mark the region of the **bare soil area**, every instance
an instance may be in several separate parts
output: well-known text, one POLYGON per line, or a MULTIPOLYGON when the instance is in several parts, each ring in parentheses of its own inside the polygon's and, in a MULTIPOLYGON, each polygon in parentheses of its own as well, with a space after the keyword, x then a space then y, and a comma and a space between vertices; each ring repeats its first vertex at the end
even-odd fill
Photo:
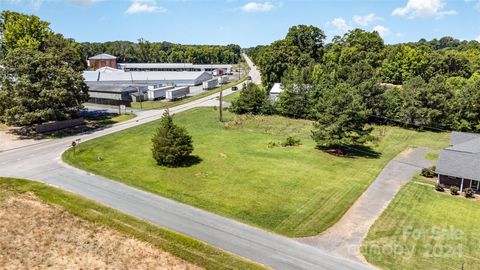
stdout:
POLYGON ((9 196, 0 200, 0 269, 7 269, 202 269, 170 254, 154 247, 149 244, 127 236, 115 231, 80 219, 59 208, 45 203, 32 194, 9 196))
POLYGON ((12 134, 7 128, 3 127, 4 128, 0 127, 0 151, 3 151, 15 148, 31 145, 40 142, 39 140, 31 139, 21 139, 16 135, 12 134))

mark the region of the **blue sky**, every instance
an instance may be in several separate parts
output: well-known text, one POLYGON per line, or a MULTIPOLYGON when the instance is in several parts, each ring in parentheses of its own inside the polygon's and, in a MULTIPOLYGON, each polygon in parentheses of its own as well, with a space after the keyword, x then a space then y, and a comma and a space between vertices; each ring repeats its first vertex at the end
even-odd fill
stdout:
POLYGON ((433 39, 448 35, 461 39, 480 39, 480 0, 371 0, 367 1, 353 0, 268 1, 230 0, 223 1, 177 0, 14 0, 0 0, 0 10, 13 10, 36 15, 51 23, 52 29, 78 41, 87 41, 136 40, 141 37, 151 41, 168 41, 186 44, 225 44, 234 43, 246 47, 269 43, 284 37, 290 26, 300 24, 312 24, 324 30, 329 40, 334 36, 356 27, 371 31, 376 28, 388 44, 408 41, 416 41, 421 38, 433 39))

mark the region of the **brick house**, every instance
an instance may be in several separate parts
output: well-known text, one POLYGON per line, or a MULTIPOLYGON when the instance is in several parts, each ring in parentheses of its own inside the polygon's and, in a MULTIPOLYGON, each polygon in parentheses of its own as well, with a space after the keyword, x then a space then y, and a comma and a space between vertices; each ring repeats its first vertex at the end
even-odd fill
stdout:
POLYGON ((108 54, 102 53, 89 58, 88 59, 88 68, 96 70, 97 69, 105 67, 115 68, 116 70, 117 66, 117 57, 108 54))
POLYGON ((461 132, 452 132, 450 140, 450 146, 441 151, 436 169, 436 172, 438 176, 437 183, 441 183, 448 187, 453 186, 459 187, 460 191, 470 187, 479 193, 480 189, 480 134, 461 132))

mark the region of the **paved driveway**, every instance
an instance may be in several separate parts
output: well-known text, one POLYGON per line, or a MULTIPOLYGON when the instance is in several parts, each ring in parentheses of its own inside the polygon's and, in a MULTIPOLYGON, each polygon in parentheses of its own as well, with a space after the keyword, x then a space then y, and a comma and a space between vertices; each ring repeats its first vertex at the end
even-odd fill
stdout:
POLYGON ((326 250, 343 257, 362 262, 366 262, 360 251, 360 247, 370 228, 385 209, 403 185, 407 183, 410 179, 420 172, 421 168, 433 165, 433 161, 425 160, 425 155, 429 149, 421 148, 409 148, 390 161, 370 186, 338 222, 326 231, 317 236, 297 239, 301 242, 326 250))

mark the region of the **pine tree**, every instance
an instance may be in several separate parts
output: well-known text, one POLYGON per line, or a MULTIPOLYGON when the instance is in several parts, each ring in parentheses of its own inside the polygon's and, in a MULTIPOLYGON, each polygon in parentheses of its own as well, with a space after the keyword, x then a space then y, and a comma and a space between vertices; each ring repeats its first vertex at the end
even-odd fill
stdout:
POLYGON ((185 129, 174 124, 173 119, 168 110, 166 110, 160 122, 160 125, 155 135, 152 140, 153 143, 152 154, 158 165, 172 167, 181 166, 193 150, 192 139, 185 129))
POLYGON ((316 108, 316 116, 318 120, 314 125, 314 129, 312 132, 312 137, 316 142, 318 147, 322 149, 329 149, 336 148, 337 150, 343 147, 351 145, 363 144, 370 138, 371 128, 366 128, 369 112, 362 100, 362 97, 349 85, 345 83, 341 83, 333 88, 328 88, 323 91, 316 108))

